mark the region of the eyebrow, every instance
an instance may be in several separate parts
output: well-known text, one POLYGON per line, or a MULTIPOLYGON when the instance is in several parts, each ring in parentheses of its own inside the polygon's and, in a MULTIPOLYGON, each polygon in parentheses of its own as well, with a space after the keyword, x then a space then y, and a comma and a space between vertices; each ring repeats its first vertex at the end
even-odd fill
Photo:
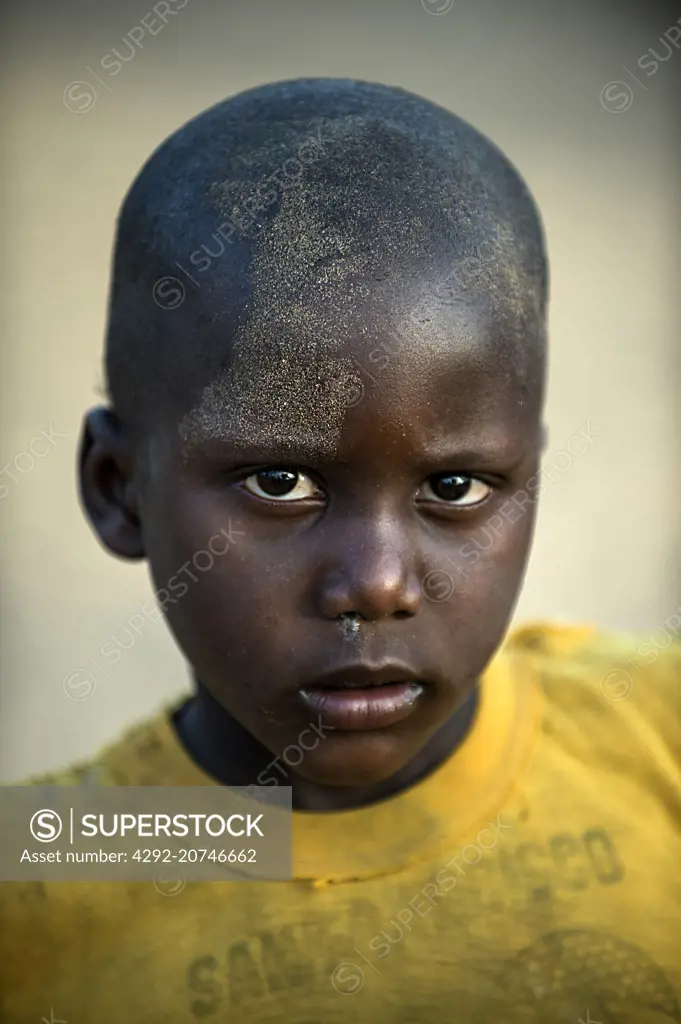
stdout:
MULTIPOLYGON (((253 464, 278 463, 319 465, 344 462, 332 437, 307 440, 302 436, 290 440, 274 436, 266 440, 229 431, 220 432, 203 428, 195 431, 182 444, 182 454, 184 459, 220 459, 228 455, 252 460, 253 464)), ((432 447, 427 451, 422 449, 420 455, 422 462, 437 463, 446 468, 473 466, 482 470, 499 468, 501 463, 508 472, 521 465, 529 457, 531 445, 515 443, 509 436, 482 437, 476 446, 468 439, 462 444, 453 437, 432 437, 432 447)))
POLYGON ((254 462, 327 462, 335 447, 332 438, 305 441, 304 437, 288 440, 284 438, 271 437, 265 440, 226 431, 222 433, 211 430, 192 430, 191 435, 182 441, 182 454, 185 459, 197 458, 218 459, 228 454, 244 457, 252 455, 254 462))
POLYGON ((453 438, 438 438, 429 454, 433 457, 442 459, 453 458, 457 461, 475 463, 482 466, 486 463, 497 463, 501 460, 513 460, 519 462, 526 457, 528 445, 522 442, 517 441, 508 436, 486 437, 482 435, 478 443, 471 443, 469 439, 457 441, 453 438))

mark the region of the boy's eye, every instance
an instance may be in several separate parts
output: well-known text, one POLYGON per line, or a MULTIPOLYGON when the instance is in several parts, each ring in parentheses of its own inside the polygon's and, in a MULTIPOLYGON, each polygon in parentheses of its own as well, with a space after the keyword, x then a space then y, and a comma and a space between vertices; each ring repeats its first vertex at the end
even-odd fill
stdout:
POLYGON ((274 467, 260 471, 249 476, 243 482, 243 486, 251 493, 259 497, 274 501, 290 502, 320 496, 319 487, 305 474, 300 471, 274 467))
POLYGON ((421 496, 423 500, 444 502, 461 507, 479 504, 485 500, 491 491, 491 487, 483 481, 468 475, 456 473, 450 473, 432 477, 427 480, 421 496))

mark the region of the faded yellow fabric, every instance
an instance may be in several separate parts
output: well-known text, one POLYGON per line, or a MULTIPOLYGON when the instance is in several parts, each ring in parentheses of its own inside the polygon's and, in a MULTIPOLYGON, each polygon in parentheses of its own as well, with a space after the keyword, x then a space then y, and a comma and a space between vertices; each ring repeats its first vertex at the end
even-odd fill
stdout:
MULTIPOLYGON (((355 1020, 365 1024, 413 1024, 523 1022, 681 1022, 681 654, 675 645, 665 650, 620 636, 598 634, 590 629, 539 625, 523 629, 509 639, 483 679, 481 707, 468 739, 438 771, 411 790, 374 807, 333 815, 294 813, 294 882, 190 884, 170 897, 148 883, 6 883, 1 886, 3 931, 1 957, 3 1023, 38 1024, 42 1018, 74 1024, 182 1024, 230 1022, 318 1024, 355 1020)), ((167 708, 159 718, 135 728, 88 765, 32 782, 150 785, 214 785, 188 758, 174 735, 167 708)))

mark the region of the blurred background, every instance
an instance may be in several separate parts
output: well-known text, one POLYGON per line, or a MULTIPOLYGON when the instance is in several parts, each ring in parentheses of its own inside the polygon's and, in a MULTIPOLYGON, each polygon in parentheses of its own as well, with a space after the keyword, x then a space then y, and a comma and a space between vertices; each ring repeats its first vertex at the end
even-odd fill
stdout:
POLYGON ((82 758, 189 685, 186 666, 163 623, 145 619, 139 638, 115 665, 104 664, 98 652, 152 596, 145 566, 117 562, 99 547, 80 512, 74 480, 80 415, 99 399, 108 276, 115 217, 124 192, 150 151, 183 122, 221 98, 266 81, 316 75, 354 77, 401 85, 456 111, 492 138, 518 166, 538 200, 547 230, 552 277, 548 466, 534 552, 515 619, 558 618, 653 633, 680 605, 681 500, 678 313, 680 176, 678 104, 681 52, 673 42, 681 8, 664 4, 482 0, 274 0, 171 0, 100 3, 74 0, 61 4, 4 5, 3 57, 5 170, 2 376, 0 385, 2 600, 0 780, 8 782, 82 758), (582 428, 594 438, 585 453, 573 438, 582 428))

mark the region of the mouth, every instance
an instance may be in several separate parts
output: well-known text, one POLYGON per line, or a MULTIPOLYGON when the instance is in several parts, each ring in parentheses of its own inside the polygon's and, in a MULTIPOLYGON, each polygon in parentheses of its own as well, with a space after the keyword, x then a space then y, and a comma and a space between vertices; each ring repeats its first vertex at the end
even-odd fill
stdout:
POLYGON ((427 685, 423 680, 416 677, 416 673, 398 666, 386 666, 376 670, 358 665, 332 673, 300 689, 300 696, 309 709, 321 714, 329 726, 340 731, 367 731, 387 728, 409 717, 418 705, 427 685))

